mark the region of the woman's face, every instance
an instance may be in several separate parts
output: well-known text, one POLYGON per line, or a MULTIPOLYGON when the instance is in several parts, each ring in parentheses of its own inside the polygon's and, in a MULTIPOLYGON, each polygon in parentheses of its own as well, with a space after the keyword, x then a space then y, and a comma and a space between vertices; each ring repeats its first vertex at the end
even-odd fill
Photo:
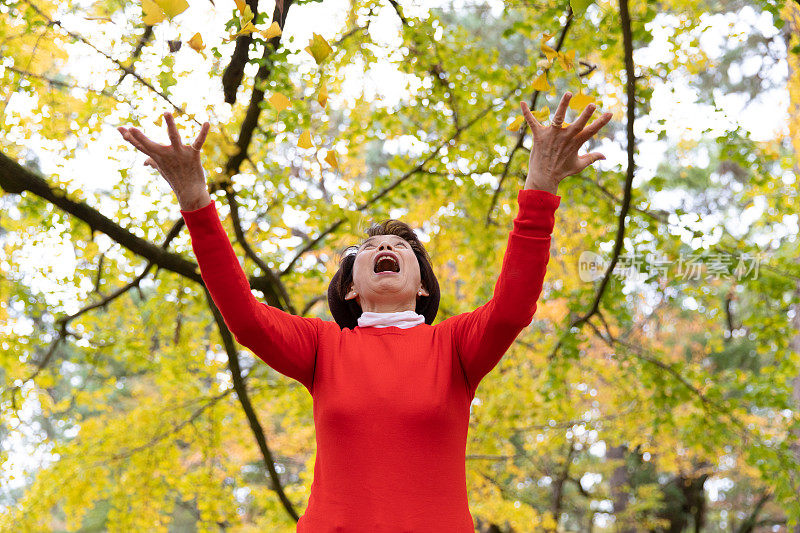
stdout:
POLYGON ((404 239, 395 235, 378 235, 365 240, 358 249, 353 269, 353 281, 345 300, 355 299, 359 304, 363 312, 396 312, 416 309, 417 297, 430 295, 422 286, 419 264, 411 245, 404 239))

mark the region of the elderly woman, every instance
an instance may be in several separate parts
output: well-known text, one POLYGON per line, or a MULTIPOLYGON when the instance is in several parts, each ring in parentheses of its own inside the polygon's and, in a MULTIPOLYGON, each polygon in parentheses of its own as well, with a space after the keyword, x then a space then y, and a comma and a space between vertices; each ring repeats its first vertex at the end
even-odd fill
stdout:
POLYGON ((125 140, 150 157, 144 163, 157 169, 169 183, 177 197, 205 283, 235 339, 277 371, 302 383, 312 396, 317 445, 314 475, 308 506, 297 526, 298 532, 474 532, 465 479, 465 451, 471 402, 483 377, 492 370, 521 331, 532 321, 549 258, 550 237, 560 197, 555 194, 560 181, 604 157, 599 152, 578 156, 578 149, 612 118, 609 112, 587 126, 595 106, 589 105, 571 125, 562 126, 571 93, 564 94, 550 127, 542 127, 523 102, 521 108, 534 137, 525 187, 517 193, 519 207, 492 299, 477 309, 433 324, 439 301, 439 287, 425 249, 409 225, 392 219, 368 229, 368 238, 342 259, 328 289, 329 306, 335 322, 292 315, 255 300, 206 187, 199 153, 210 126, 206 122, 191 146, 183 145, 170 113, 165 115, 171 145, 156 144, 135 128, 118 128, 125 140))

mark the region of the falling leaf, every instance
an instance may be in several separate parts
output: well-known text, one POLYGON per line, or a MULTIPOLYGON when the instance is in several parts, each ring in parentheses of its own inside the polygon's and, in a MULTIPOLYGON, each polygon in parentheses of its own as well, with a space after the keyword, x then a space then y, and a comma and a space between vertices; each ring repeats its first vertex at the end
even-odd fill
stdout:
POLYGON ((571 108, 578 111, 582 111, 586 106, 595 102, 594 98, 581 92, 577 93, 570 99, 569 106, 571 108))
POLYGON ((154 0, 142 0, 143 22, 147 25, 152 26, 164 20, 165 16, 163 12, 156 3, 154 0))
POLYGON ((551 63, 558 54, 558 52, 546 44, 542 41, 541 46, 541 50, 544 54, 551 63))
POLYGON ((565 70, 572 70, 574 67, 574 61, 576 53, 575 50, 571 50, 565 53, 558 53, 558 59, 561 64, 565 70))
POLYGON ((590 4, 592 4, 594 0, 570 0, 570 5, 574 14, 578 16, 584 15, 583 14, 590 4))
POLYGON ((282 33, 281 29, 277 21, 273 21, 268 29, 260 33, 264 38, 268 40, 281 35, 282 33))
POLYGON ((515 119, 507 128, 508 131, 518 131, 522 125, 525 121, 524 116, 521 116, 521 115, 516 118, 515 119))
POLYGON ((237 33, 230 36, 230 39, 234 39, 240 36, 240 35, 249 34, 257 31, 257 29, 251 22, 247 22, 243 28, 237 33))
POLYGON ((545 106, 539 110, 532 113, 535 118, 541 123, 549 119, 550 109, 545 106))
POLYGON ((157 5, 161 8, 168 18, 172 19, 173 18, 187 9, 189 5, 186 0, 154 0, 157 5))
POLYGON ((249 5, 245 5, 243 10, 241 10, 240 21, 240 26, 246 26, 249 22, 253 20, 254 15, 250 6, 249 5))
POLYGON ((303 148, 310 148, 313 146, 309 130, 305 130, 301 135, 298 140, 298 147, 303 148))
POLYGON ((194 35, 187 43, 192 49, 199 52, 203 50, 205 47, 200 33, 195 33, 194 35))
POLYGON ((163 114, 160 114, 156 120, 154 122, 157 126, 161 127, 163 122, 163 114))
POLYGON ((180 40, 167 40, 170 53, 174 53, 180 50, 182 43, 180 40))
POLYGON ((290 105, 290 100, 284 95, 275 91, 268 101, 275 108, 278 113, 290 105))
POLYGON ((536 91, 545 92, 550 90, 551 88, 546 78, 545 74, 540 74, 534 81, 532 85, 532 89, 536 91))
POLYGON ((323 80, 320 88, 318 93, 317 100, 319 104, 323 107, 325 107, 328 99, 328 92, 325 80, 323 80))
POLYGON ((339 170, 339 167, 337 159, 334 151, 329 149, 324 160, 326 162, 332 167, 336 170, 339 170))
POLYGON ((305 48, 313 57, 318 65, 332 52, 332 49, 325 39, 320 35, 316 33, 313 33, 313 38, 308 47, 305 48))
POLYGON ((541 37, 542 41, 547 41, 551 39, 554 35, 548 32, 543 32, 541 37))
POLYGON ((243 13, 247 5, 244 0, 234 0, 237 8, 241 14, 242 13, 243 13))

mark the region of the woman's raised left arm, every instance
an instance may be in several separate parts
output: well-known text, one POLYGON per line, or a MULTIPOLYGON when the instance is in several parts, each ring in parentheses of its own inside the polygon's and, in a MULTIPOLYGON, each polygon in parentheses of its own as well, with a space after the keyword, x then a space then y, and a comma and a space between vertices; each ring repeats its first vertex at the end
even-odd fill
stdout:
POLYGON ((577 173, 603 157, 599 152, 578 156, 578 149, 610 120, 612 113, 606 113, 586 128, 587 122, 595 110, 595 105, 588 106, 573 124, 562 127, 571 94, 565 93, 549 127, 544 127, 534 118, 525 104, 521 104, 526 119, 533 133, 533 142, 525 188, 518 192, 519 211, 510 234, 500 273, 491 300, 474 311, 451 317, 440 325, 451 328, 455 350, 460 362, 471 399, 484 376, 493 369, 519 334, 532 320, 542 288, 550 253, 550 238, 554 224, 554 214, 560 203, 560 196, 556 195, 559 182, 566 177, 577 173))

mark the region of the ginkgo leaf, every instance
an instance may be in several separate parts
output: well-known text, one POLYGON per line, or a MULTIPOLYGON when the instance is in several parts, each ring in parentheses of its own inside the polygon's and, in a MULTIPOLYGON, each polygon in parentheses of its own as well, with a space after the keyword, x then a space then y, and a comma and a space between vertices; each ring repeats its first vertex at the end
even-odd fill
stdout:
POLYGON ((532 112, 532 115, 541 123, 549 119, 550 109, 545 106, 537 111, 532 112))
POLYGON ((273 21, 268 29, 260 33, 264 38, 268 40, 281 35, 282 31, 277 21, 273 21))
POLYGON ((240 13, 243 13, 247 5, 245 1, 243 0, 234 0, 236 6, 240 13))
POLYGON ((313 38, 309 44, 309 46, 305 48, 313 57, 318 65, 332 52, 332 48, 322 36, 316 33, 313 33, 313 38))
POLYGON ((187 9, 190 6, 186 0, 154 0, 157 5, 161 8, 168 18, 172 19, 173 18, 187 9))
POLYGON ((164 13, 154 0, 142 0, 143 22, 147 25, 152 26, 164 20, 165 16, 164 13))
POLYGON ((541 36, 542 41, 547 41, 551 39, 554 35, 548 32, 543 32, 541 36))
POLYGON ((163 114, 160 114, 156 120, 154 122, 157 126, 161 127, 163 122, 163 114))
POLYGON ((300 136, 298 140, 298 147, 303 148, 311 148, 313 145, 311 138, 310 132, 306 129, 300 136))
POLYGON ((576 53, 575 50, 571 50, 565 53, 558 53, 558 60, 565 70, 572 70, 574 67, 574 61, 576 53))
POLYGON ((522 125, 525 121, 524 116, 520 115, 521 116, 517 116, 513 122, 507 126, 507 130, 510 131, 518 131, 522 125))
POLYGON ((594 0, 570 0, 570 5, 574 14, 578 16, 584 15, 583 14, 590 4, 592 4, 594 0))
POLYGON ((275 91, 268 100, 271 105, 275 108, 278 113, 290 105, 290 100, 284 95, 275 91))
POLYGON ((541 46, 541 50, 549 61, 553 61, 556 56, 557 58, 558 52, 546 44, 542 40, 541 46))
POLYGON ((582 111, 586 106, 595 102, 594 98, 581 92, 577 93, 570 100, 569 107, 575 110, 582 111))
POLYGON ((317 96, 317 100, 319 104, 323 107, 325 107, 327 103, 328 97, 328 92, 325 80, 323 80, 317 96))
POLYGON ((240 19, 240 26, 246 26, 249 22, 253 20, 254 15, 249 5, 245 5, 243 10, 241 10, 240 19))
POLYGON ((230 37, 230 39, 234 39, 240 36, 240 35, 249 34, 257 31, 257 29, 251 22, 247 22, 244 27, 242 27, 240 31, 230 37))
POLYGON ((336 170, 339 170, 339 167, 337 159, 334 151, 329 149, 324 160, 326 162, 332 167, 336 170))
POLYGON ((536 91, 545 92, 550 90, 551 88, 546 78, 545 74, 542 74, 536 77, 532 85, 532 89, 536 91))
POLYGON ((195 33, 194 35, 187 43, 193 50, 198 51, 202 51, 205 47, 200 33, 195 33))

